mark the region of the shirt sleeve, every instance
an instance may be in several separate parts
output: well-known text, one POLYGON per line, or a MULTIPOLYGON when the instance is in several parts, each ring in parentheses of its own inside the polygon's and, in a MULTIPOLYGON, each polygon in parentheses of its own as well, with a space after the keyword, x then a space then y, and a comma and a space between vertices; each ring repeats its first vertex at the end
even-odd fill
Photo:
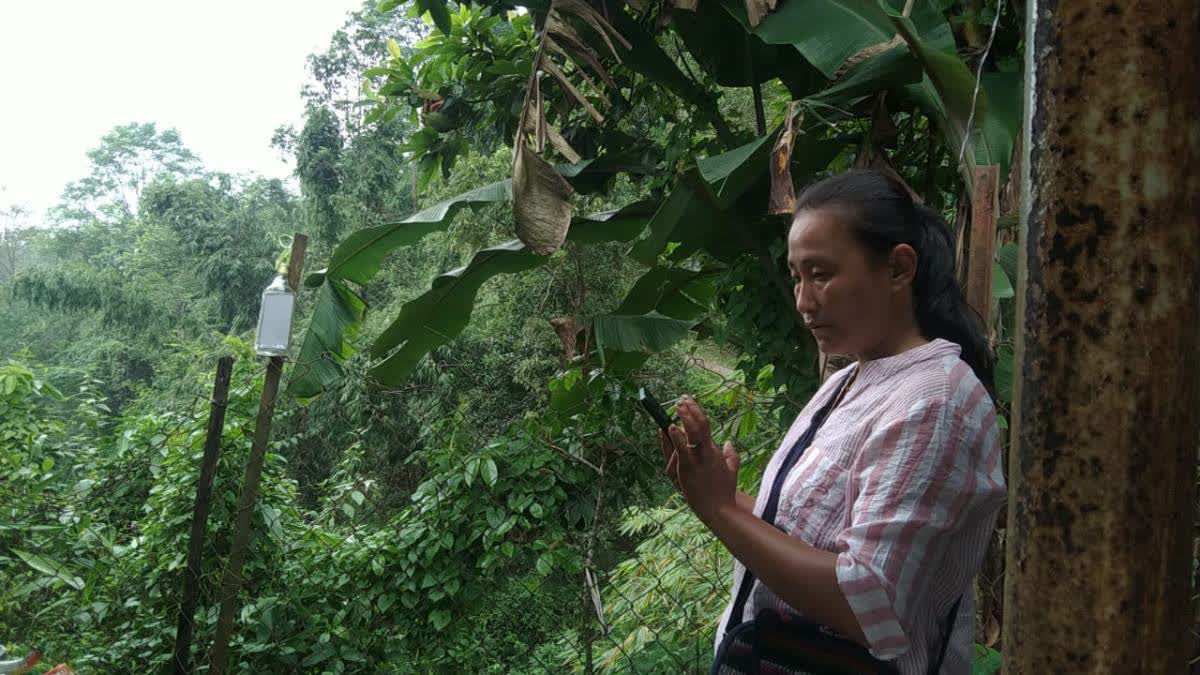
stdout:
MULTIPOLYGON (((840 533, 837 544, 837 580, 865 635, 871 652, 877 659, 895 659, 909 650, 916 611, 945 552, 950 534, 968 511, 995 495, 980 465, 983 459, 981 420, 968 421, 943 398, 924 398, 913 403, 905 413, 874 429, 852 466, 848 478, 853 497, 850 525, 840 533)), ((994 417, 990 417, 992 438, 996 436, 994 417)))

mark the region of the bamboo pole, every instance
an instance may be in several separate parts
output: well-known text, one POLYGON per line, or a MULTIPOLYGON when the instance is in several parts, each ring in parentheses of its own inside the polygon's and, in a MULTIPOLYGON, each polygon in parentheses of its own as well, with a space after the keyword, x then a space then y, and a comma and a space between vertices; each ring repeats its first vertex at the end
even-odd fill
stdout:
POLYGON ((195 609, 198 602, 202 553, 211 501, 212 485, 220 453, 221 439, 234 358, 229 356, 219 358, 215 378, 205 445, 198 482, 189 542, 189 548, 177 629, 174 657, 174 674, 185 675, 191 672, 191 639, 193 634, 195 609))

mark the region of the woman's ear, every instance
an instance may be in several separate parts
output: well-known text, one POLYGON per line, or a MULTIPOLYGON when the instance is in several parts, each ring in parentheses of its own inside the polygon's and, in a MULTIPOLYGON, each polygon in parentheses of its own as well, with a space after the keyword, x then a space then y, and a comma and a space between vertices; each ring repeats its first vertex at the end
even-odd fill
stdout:
POLYGON ((890 255, 889 262, 892 288, 897 291, 912 286, 915 280, 918 258, 916 251, 909 244, 900 244, 894 247, 890 255))

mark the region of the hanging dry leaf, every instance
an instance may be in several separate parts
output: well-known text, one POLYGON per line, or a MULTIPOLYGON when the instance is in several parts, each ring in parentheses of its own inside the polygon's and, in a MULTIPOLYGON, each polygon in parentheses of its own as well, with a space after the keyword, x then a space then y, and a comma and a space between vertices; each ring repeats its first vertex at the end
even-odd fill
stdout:
POLYGON ((541 61, 541 68, 546 72, 552 75, 567 92, 573 98, 583 106, 586 111, 590 114, 597 124, 603 124, 604 119, 600 112, 580 93, 555 64, 550 59, 543 57, 541 61))
MULTIPOLYGON (((598 55, 588 45, 584 44, 571 26, 556 20, 548 24, 548 30, 554 39, 546 38, 547 46, 552 50, 577 63, 581 62, 586 63, 601 80, 615 91, 620 89, 612 76, 599 60, 598 55)), ((580 74, 584 69, 579 68, 580 74)))
POLYGON ((867 131, 853 165, 854 169, 872 169, 885 174, 905 187, 915 203, 923 203, 923 198, 895 170, 890 163, 883 147, 895 128, 884 102, 886 91, 878 93, 875 102, 875 109, 870 127, 867 131))
MULTIPOLYGON (((550 48, 554 53, 561 55, 569 61, 575 61, 576 66, 575 71, 590 87, 606 106, 612 106, 612 101, 608 100, 608 95, 593 81, 578 63, 584 56, 573 52, 569 52, 558 43, 546 37, 546 47, 550 48)), ((600 72, 604 73, 604 77, 612 78, 601 64, 597 60, 595 66, 601 68, 600 72)), ((617 89, 616 83, 612 83, 613 89, 617 89)), ((607 79, 604 84, 608 84, 607 79)))
POLYGON ((749 23, 752 28, 757 26, 766 15, 776 7, 777 0, 745 0, 745 6, 749 23))
POLYGON ((899 135, 899 130, 892 119, 888 110, 886 102, 886 89, 877 95, 873 106, 871 128, 872 145, 877 151, 884 148, 895 148, 899 135))
POLYGON ((556 128, 545 121, 545 116, 540 114, 540 105, 535 108, 531 108, 531 115, 526 118, 525 123, 526 133, 534 134, 539 140, 540 146, 544 152, 544 145, 546 141, 560 154, 571 163, 578 163, 583 159, 569 144, 556 128))
POLYGON ((853 168, 860 169, 870 169, 883 173, 899 183, 906 189, 915 203, 923 204, 923 197, 912 188, 893 168, 883 151, 877 152, 872 151, 858 154, 853 168))
POLYGON ((770 165, 770 192, 768 213, 774 215, 791 215, 795 209, 796 201, 793 181, 790 171, 790 163, 795 139, 794 124, 799 125, 795 118, 796 102, 792 101, 789 105, 783 128, 771 152, 770 165))
POLYGON ((555 317, 548 320, 551 325, 552 325, 559 337, 564 349, 565 361, 569 362, 574 359, 577 348, 577 334, 578 330, 576 318, 571 315, 555 317))
POLYGON ((569 198, 574 191, 564 178, 548 163, 528 148, 525 142, 519 140, 516 146, 513 167, 513 208, 517 238, 535 253, 546 255, 554 252, 562 245, 570 225, 572 210, 569 198))
POLYGON ((582 161, 582 157, 577 153, 553 126, 547 124, 545 127, 545 132, 551 146, 560 154, 571 163, 577 163, 582 161))
POLYGON ((553 0, 553 7, 560 11, 564 11, 577 17, 585 22, 604 40, 616 61, 621 62, 620 56, 610 38, 615 38, 627 50, 632 49, 630 43, 602 16, 583 0, 553 0))
POLYGON ((984 644, 988 647, 993 647, 999 643, 1001 635, 1001 625, 996 616, 993 615, 988 617, 985 632, 984 644))
POLYGON ((673 0, 672 4, 676 9, 695 12, 698 6, 698 0, 673 0))

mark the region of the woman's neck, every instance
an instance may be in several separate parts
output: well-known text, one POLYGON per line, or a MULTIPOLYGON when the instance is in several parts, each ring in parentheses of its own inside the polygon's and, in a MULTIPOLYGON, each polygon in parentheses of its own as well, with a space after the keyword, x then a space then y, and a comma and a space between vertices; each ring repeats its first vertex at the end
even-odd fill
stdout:
POLYGON ((873 360, 896 355, 929 343, 930 341, 923 336, 914 325, 911 330, 907 330, 893 336, 870 349, 856 356, 857 361, 861 364, 873 360))

